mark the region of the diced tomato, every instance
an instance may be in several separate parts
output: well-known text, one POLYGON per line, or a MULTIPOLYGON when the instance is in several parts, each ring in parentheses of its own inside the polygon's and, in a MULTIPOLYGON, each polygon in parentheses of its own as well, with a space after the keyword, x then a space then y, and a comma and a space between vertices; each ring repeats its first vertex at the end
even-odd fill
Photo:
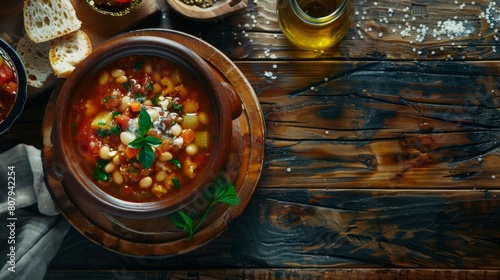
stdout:
POLYGON ((127 116, 123 115, 119 115, 114 118, 114 119, 117 124, 118 122, 118 124, 122 130, 123 131, 124 131, 128 129, 129 123, 130 118, 127 116))
POLYGON ((135 112, 136 112, 136 113, 140 111, 141 107, 141 103, 140 103, 136 101, 132 101, 134 102, 130 102, 129 105, 130 111, 135 112))
POLYGON ((133 189, 130 186, 126 185, 122 188, 121 192, 124 197, 128 197, 133 193, 133 189))
POLYGON ((182 131, 181 136, 184 140, 184 143, 187 144, 191 143, 195 138, 195 133, 193 129, 186 129, 182 131))
POLYGON ((125 157, 128 159, 133 159, 137 157, 139 153, 139 149, 129 147, 128 145, 125 150, 125 157))
POLYGON ((2 85, 6 84, 6 82, 13 79, 14 78, 14 74, 11 68, 4 62, 5 63, 0 64, 0 85, 2 85))
POLYGON ((10 81, 5 85, 4 89, 6 92, 12 95, 15 95, 17 92, 18 88, 18 84, 12 81, 10 81))

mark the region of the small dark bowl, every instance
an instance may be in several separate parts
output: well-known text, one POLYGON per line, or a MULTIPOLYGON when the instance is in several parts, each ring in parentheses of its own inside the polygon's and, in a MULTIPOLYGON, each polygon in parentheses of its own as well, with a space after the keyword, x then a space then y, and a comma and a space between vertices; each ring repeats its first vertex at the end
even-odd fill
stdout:
POLYGON ((23 111, 27 98, 28 93, 27 90, 27 75, 23 64, 20 58, 13 48, 7 43, 0 38, 0 54, 10 66, 14 72, 17 80, 18 85, 18 89, 15 100, 13 106, 7 116, 4 120, 0 122, 0 134, 2 134, 8 130, 13 124, 23 111))
POLYGON ((128 14, 139 7, 141 5, 142 1, 143 0, 131 0, 130 4, 125 5, 113 6, 108 6, 100 5, 96 4, 94 0, 86 0, 87 4, 94 10, 101 14, 112 16, 124 16, 128 14))
POLYGON ((97 49, 83 61, 75 69, 65 82, 60 92, 56 103, 52 137, 54 145, 54 161, 58 164, 59 176, 70 199, 74 201, 84 199, 103 212, 127 218, 140 219, 145 219, 163 216, 181 209, 198 198, 215 179, 225 164, 229 152, 232 135, 232 120, 238 117, 242 110, 242 103, 236 93, 224 87, 211 68, 203 59, 185 46, 167 39, 150 36, 138 36, 133 35, 109 41, 97 49), (210 98, 215 112, 216 134, 213 150, 206 166, 189 183, 185 185, 173 195, 149 202, 130 202, 113 197, 100 189, 93 180, 77 150, 71 127, 71 122, 73 114, 72 106, 80 97, 87 80, 93 77, 98 71, 111 62, 121 58, 136 55, 143 55, 156 56, 168 59, 181 66, 196 76, 210 98))

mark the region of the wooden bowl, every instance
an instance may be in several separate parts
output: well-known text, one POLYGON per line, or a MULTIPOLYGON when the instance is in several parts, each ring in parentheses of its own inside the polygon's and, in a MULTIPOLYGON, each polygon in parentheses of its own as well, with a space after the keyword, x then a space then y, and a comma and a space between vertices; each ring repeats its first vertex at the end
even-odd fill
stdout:
MULTIPOLYGON (((7 43, 0 38, 0 55, 7 63, 14 73, 17 82, 18 88, 13 105, 4 109, 9 111, 6 117, 0 123, 0 134, 6 132, 13 124, 23 111, 27 98, 28 91, 27 86, 27 75, 23 64, 20 58, 13 48, 7 43)), ((0 94, 4 94, 1 91, 0 94)))
POLYGON ((182 0, 166 0, 169 5, 178 13, 183 16, 189 19, 200 21, 208 21, 218 19, 236 12, 247 7, 248 3, 248 0, 219 0, 213 4, 213 6, 204 8, 194 5, 189 5, 182 2, 182 0))
POLYGON ((103 212, 127 218, 140 219, 147 219, 162 216, 179 210, 201 196, 207 187, 211 185, 226 162, 232 137, 232 120, 238 117, 242 111, 241 101, 235 92, 227 89, 212 72, 210 66, 196 54, 182 45, 168 39, 151 36, 135 36, 131 35, 107 42, 97 49, 76 67, 61 89, 56 104, 52 135, 52 141, 54 145, 54 162, 58 166, 57 175, 71 200, 78 200, 83 199, 103 212), (209 97, 214 113, 215 133, 213 143, 213 151, 208 159, 205 167, 191 180, 172 195, 166 196, 153 201, 141 202, 132 202, 119 199, 105 192, 99 187, 86 167, 86 163, 77 149, 77 143, 73 134, 74 104, 80 100, 88 84, 89 79, 94 78, 96 73, 110 63, 118 59, 137 55, 155 56, 170 60, 179 65, 196 77, 209 97))

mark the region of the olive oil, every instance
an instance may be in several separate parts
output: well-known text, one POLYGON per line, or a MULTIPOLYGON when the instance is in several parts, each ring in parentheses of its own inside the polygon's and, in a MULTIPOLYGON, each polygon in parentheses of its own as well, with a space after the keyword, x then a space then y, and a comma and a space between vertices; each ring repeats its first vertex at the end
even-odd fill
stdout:
POLYGON ((277 9, 278 19, 282 32, 292 43, 301 48, 312 50, 324 50, 338 43, 347 33, 351 25, 353 10, 353 0, 278 0, 277 9))

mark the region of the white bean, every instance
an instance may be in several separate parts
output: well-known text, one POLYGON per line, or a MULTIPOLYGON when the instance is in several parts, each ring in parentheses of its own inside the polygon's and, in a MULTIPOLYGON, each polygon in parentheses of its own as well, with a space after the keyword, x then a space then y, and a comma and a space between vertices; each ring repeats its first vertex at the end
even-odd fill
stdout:
POLYGON ((119 83, 124 83, 128 81, 128 80, 127 76, 118 76, 120 77, 116 78, 116 82, 119 83))
POLYGON ((159 156, 160 161, 168 161, 172 159, 173 157, 173 156, 170 152, 166 151, 167 152, 163 152, 160 157, 159 156))
POLYGON ((113 164, 118 165, 122 164, 121 163, 121 160, 119 155, 115 155, 112 159, 113 164))
POLYGON ((128 107, 130 103, 131 99, 129 96, 124 96, 122 99, 122 101, 119 107, 119 111, 122 112, 124 112, 128 107))
POLYGON ((175 145, 179 147, 183 147, 182 146, 184 143, 184 139, 181 137, 175 137, 173 141, 173 145, 175 145))
POLYGON ((133 133, 126 131, 120 133, 120 138, 121 142, 125 145, 127 145, 135 139, 136 139, 136 137, 133 133))
POLYGON ((111 158, 109 155, 110 151, 111 151, 109 147, 110 146, 105 146, 101 147, 101 148, 99 152, 99 155, 101 159, 107 160, 111 158))
POLYGON ((156 181, 160 182, 165 180, 166 178, 166 172, 163 170, 162 170, 158 172, 155 177, 156 181))
POLYGON ((158 119, 160 115, 159 116, 159 111, 153 108, 149 108, 147 111, 153 121, 156 121, 158 119))
POLYGON ((175 124, 170 128, 170 132, 175 136, 179 136, 182 132, 182 127, 178 124, 177 123, 175 124))
POLYGON ((198 150, 198 148, 195 144, 191 143, 192 144, 187 145, 185 149, 186 153, 189 155, 193 155, 197 154, 198 150))
POLYGON ((142 188, 146 189, 150 187, 151 187, 151 186, 153 182, 152 178, 148 176, 143 178, 139 181, 139 185, 141 189, 142 188))
POLYGON ((108 82, 109 78, 109 73, 107 72, 103 72, 100 77, 99 79, 99 83, 100 85, 104 85, 108 82))
POLYGON ((121 76, 124 76, 125 75, 125 71, 121 69, 116 69, 111 72, 112 77, 117 78, 121 76))
POLYGON ((146 64, 144 67, 144 72, 150 74, 152 73, 153 69, 152 65, 150 64, 146 64))
POLYGON ((109 174, 111 173, 115 170, 116 166, 114 163, 111 162, 107 163, 104 167, 104 171, 109 174))
POLYGON ((117 170, 113 172, 112 177, 114 182, 119 185, 123 183, 123 177, 121 173, 117 170))

